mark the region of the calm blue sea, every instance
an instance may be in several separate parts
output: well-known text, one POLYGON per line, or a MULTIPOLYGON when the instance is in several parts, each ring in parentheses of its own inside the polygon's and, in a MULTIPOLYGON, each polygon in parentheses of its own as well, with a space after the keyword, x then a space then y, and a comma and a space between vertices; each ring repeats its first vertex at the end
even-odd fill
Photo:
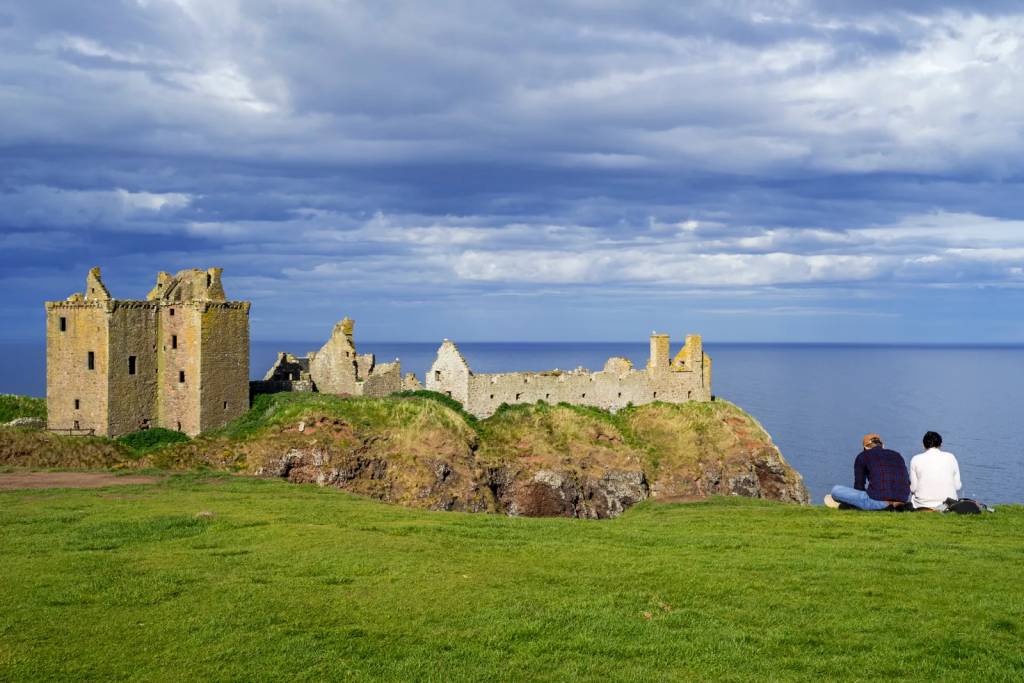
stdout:
MULTIPOLYGON (((789 462, 802 473, 817 503, 834 482, 852 484, 852 462, 864 433, 879 432, 890 446, 909 457, 920 451, 920 438, 928 429, 941 432, 945 448, 956 454, 961 464, 965 495, 991 503, 1024 502, 1024 431, 1017 431, 1024 402, 1024 347, 937 347, 776 344, 706 344, 714 362, 713 392, 744 407, 767 428, 789 462)), ((625 355, 641 366, 647 359, 647 344, 622 343, 461 343, 460 347, 474 371, 487 372, 584 367, 599 369, 610 355, 625 355)), ((44 348, 37 344, 0 342, 0 393, 45 394, 44 348)), ((379 362, 401 358, 404 371, 415 371, 422 379, 439 344, 360 342, 360 351, 375 353, 379 362)), ((321 346, 318 342, 293 343, 254 342, 252 349, 253 377, 261 376, 281 349, 301 354, 321 346)))

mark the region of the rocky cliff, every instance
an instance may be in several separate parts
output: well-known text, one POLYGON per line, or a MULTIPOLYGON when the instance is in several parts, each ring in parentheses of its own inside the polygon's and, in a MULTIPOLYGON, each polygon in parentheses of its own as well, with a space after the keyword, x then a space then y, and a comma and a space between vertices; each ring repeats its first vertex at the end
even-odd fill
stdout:
POLYGON ((420 396, 383 399, 279 396, 269 397, 242 433, 215 435, 161 453, 152 464, 190 466, 199 461, 218 468, 232 468, 300 483, 314 483, 405 505, 442 510, 484 511, 531 516, 614 517, 638 501, 694 499, 714 495, 737 495, 806 504, 810 498, 799 474, 788 465, 766 432, 754 419, 729 402, 643 405, 611 414, 597 409, 540 403, 505 408, 479 422, 444 401, 420 396))

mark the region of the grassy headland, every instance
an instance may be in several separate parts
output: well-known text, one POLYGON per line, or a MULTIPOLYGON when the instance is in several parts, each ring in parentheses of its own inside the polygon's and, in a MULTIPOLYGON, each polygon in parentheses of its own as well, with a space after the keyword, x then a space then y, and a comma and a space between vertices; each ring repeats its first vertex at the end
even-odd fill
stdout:
POLYGON ((589 407, 543 404, 504 406, 486 420, 473 419, 455 400, 430 392, 410 392, 386 398, 344 398, 320 394, 287 393, 258 396, 248 413, 224 427, 190 441, 171 431, 154 429, 108 440, 0 430, 0 466, 11 468, 104 467, 185 470, 205 469, 289 477, 293 481, 322 483, 393 502, 435 509, 511 511, 521 514, 565 514, 591 517, 613 516, 624 507, 650 496, 668 498, 731 494, 804 502, 807 496, 799 475, 789 468, 756 420, 728 402, 672 404, 656 403, 627 408, 614 414, 589 407))
POLYGON ((6 423, 17 418, 34 418, 45 419, 47 415, 46 408, 46 399, 42 398, 9 394, 0 394, 0 424, 6 423))
POLYGON ((1024 555, 1024 508, 1009 506, 982 517, 843 512, 734 498, 682 505, 641 503, 616 520, 533 519, 413 510, 325 489, 220 475, 177 475, 159 484, 101 490, 0 492, 0 680, 571 680, 1020 680, 1024 673, 1024 586, 1018 578, 1024 555))

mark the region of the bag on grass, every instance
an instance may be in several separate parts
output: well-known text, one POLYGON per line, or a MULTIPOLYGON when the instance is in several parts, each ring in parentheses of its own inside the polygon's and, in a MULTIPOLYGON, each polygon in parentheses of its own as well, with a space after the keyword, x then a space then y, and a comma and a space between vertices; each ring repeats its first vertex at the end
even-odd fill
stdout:
POLYGON ((969 498, 957 499, 947 498, 944 503, 946 507, 946 511, 958 514, 979 514, 988 508, 983 504, 969 498))

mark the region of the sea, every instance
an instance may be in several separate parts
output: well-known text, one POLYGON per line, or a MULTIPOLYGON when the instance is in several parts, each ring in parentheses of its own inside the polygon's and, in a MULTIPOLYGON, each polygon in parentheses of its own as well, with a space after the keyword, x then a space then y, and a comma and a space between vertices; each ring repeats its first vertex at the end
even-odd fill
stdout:
MULTIPOLYGON (((908 459, 922 450, 921 437, 929 429, 943 434, 944 449, 953 452, 961 465, 963 495, 991 504, 1024 502, 1024 346, 975 346, 722 343, 705 343, 705 351, 713 357, 713 392, 743 408, 766 428, 788 462, 802 474, 817 504, 835 483, 853 485, 853 462, 865 433, 879 432, 888 447, 900 451, 908 459)), ((458 344, 474 372, 587 368, 600 369, 609 356, 626 356, 640 367, 647 362, 648 344, 603 342, 469 343, 458 344)), ((0 392, 45 396, 45 348, 39 343, 0 342, 0 392)), ((375 353, 378 362, 401 359, 403 372, 415 372, 422 379, 433 360, 438 343, 359 342, 359 351, 375 353)), ((252 378, 260 378, 282 349, 299 355, 318 348, 322 342, 278 342, 254 340, 251 346, 252 378)))

